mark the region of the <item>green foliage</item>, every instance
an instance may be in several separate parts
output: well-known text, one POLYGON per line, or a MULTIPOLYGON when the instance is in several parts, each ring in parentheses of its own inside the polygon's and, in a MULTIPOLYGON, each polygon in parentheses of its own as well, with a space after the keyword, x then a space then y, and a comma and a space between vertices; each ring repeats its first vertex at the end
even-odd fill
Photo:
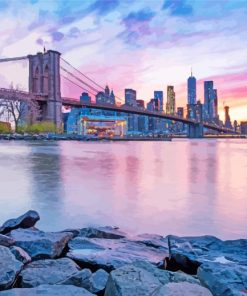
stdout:
POLYGON ((47 121, 45 122, 37 122, 33 124, 29 125, 22 125, 18 127, 18 133, 27 133, 34 134, 51 133, 55 133, 60 132, 56 127, 54 123, 52 122, 47 121))
POLYGON ((7 134, 12 132, 10 123, 6 122, 0 122, 0 134, 7 134))

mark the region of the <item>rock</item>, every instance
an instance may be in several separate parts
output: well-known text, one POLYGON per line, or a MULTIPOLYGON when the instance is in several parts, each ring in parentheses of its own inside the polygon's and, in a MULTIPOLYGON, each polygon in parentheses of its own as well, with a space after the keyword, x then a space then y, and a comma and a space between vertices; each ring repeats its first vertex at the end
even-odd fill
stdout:
POLYGON ((64 280, 60 282, 57 283, 59 284, 68 285, 72 285, 80 287, 88 287, 89 285, 89 280, 92 275, 92 273, 90 269, 85 268, 85 269, 79 271, 71 275, 67 278, 64 280))
POLYGON ((76 263, 71 260, 67 258, 63 258, 55 260, 49 259, 35 261, 28 264, 24 270, 20 274, 20 287, 33 287, 44 284, 56 284, 66 279, 73 274, 78 272, 79 268, 76 263))
POLYGON ((35 229, 19 229, 11 231, 10 236, 15 239, 16 242, 15 245, 20 247, 26 251, 30 255, 32 259, 51 259, 59 257, 62 253, 68 242, 74 235, 70 233, 52 232, 45 232, 35 229))
POLYGON ((120 231, 117 227, 105 226, 107 227, 93 227, 83 228, 81 229, 79 234, 81 237, 94 238, 114 239, 120 239, 125 237, 126 235, 125 233, 120 231))
POLYGON ((139 268, 141 268, 149 272, 150 273, 160 281, 160 283, 164 285, 171 282, 187 282, 200 285, 200 281, 196 278, 190 275, 188 275, 182 272, 173 272, 166 270, 162 270, 158 268, 154 265, 147 262, 141 261, 137 261, 133 263, 133 265, 139 268))
POLYGON ((147 271, 137 267, 129 265, 127 265, 111 272, 107 283, 105 292, 105 296, 146 296, 155 295, 156 291, 158 291, 162 286, 158 279, 148 272, 147 271))
POLYGON ((36 295, 45 296, 62 296, 60 295, 69 296, 90 296, 95 295, 82 288, 77 287, 69 285, 40 285, 40 286, 33 288, 17 288, 1 292, 1 296, 32 296, 36 295))
POLYGON ((9 246, 14 245, 15 241, 14 239, 8 236, 0 234, 0 246, 11 247, 9 246))
POLYGON ((137 242, 141 243, 154 248, 163 248, 168 249, 168 241, 167 236, 165 239, 163 236, 150 234, 142 234, 131 238, 131 239, 136 241, 137 242))
POLYGON ((80 266, 84 267, 88 267, 92 270, 96 270, 101 268, 107 271, 111 271, 112 270, 120 267, 140 260, 149 262, 155 264, 164 259, 167 254, 167 248, 159 248, 159 249, 147 246, 144 244, 126 239, 110 239, 88 238, 79 236, 69 242, 69 251, 67 254, 68 257, 76 261, 80 266))
POLYGON ((225 296, 242 295, 241 292, 244 293, 247 289, 247 266, 236 264, 228 264, 212 263, 204 263, 199 267, 198 272, 198 277, 202 284, 206 287, 212 292, 214 296, 219 296, 223 295, 225 296))
POLYGON ((101 269, 97 270, 96 272, 92 274, 91 270, 86 268, 78 272, 71 275, 71 276, 64 280, 60 282, 58 282, 58 284, 67 285, 74 285, 80 287, 82 287, 93 293, 103 293, 104 290, 108 279, 109 274, 105 271, 101 269))
POLYGON ((12 246, 10 249, 10 250, 17 260, 21 261, 23 264, 27 264, 27 263, 31 262, 31 257, 21 248, 16 246, 12 246))
POLYGON ((20 271, 23 265, 20 261, 18 261, 8 248, 3 246, 0 246, 0 290, 7 289, 11 287, 11 286, 14 282, 17 275, 20 271))
POLYGON ((173 271, 180 270, 190 274, 196 274, 198 267, 203 263, 210 262, 229 263, 233 262, 245 265, 247 265, 247 254, 246 250, 247 246, 247 240, 242 239, 242 240, 223 241, 217 238, 212 236, 190 237, 183 237, 169 236, 169 250, 170 254, 166 261, 167 265, 166 268, 173 271))
POLYGON ((107 272, 102 269, 100 269, 93 273, 92 275, 89 279, 89 286, 85 288, 91 292, 97 294, 101 292, 102 294, 105 289, 106 285, 109 275, 107 272))
POLYGON ((22 228, 28 228, 33 227, 40 218, 39 214, 35 211, 31 210, 21 216, 15 219, 11 219, 5 222, 0 229, 0 233, 5 234, 15 229, 22 228))
POLYGON ((211 292, 207 289, 203 287, 196 284, 186 283, 188 282, 184 282, 182 283, 169 283, 161 288, 158 292, 153 295, 156 296, 212 296, 211 292))

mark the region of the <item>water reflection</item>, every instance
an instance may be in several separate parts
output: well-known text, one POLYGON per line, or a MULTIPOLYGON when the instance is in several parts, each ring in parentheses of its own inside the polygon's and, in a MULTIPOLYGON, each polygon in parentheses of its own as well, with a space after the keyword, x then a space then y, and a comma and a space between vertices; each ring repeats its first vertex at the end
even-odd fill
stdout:
POLYGON ((0 222, 17 215, 30 208, 35 209, 40 212, 42 219, 39 226, 44 229, 50 230, 99 224, 106 225, 116 225, 128 231, 141 233, 146 232, 164 234, 192 235, 211 234, 226 238, 234 238, 247 236, 247 201, 246 194, 247 184, 246 180, 247 166, 246 154, 247 150, 247 141, 225 140, 179 140, 171 142, 138 142, 100 143, 64 142, 52 143, 0 142, 0 171, 1 175, 0 222))

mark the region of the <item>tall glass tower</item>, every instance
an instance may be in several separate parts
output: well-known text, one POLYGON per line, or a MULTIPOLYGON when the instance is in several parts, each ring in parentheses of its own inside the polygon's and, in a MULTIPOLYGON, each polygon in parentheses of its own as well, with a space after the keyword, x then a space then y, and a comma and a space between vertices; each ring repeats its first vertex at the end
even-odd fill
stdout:
POLYGON ((187 83, 187 97, 188 103, 189 105, 194 104, 196 104, 196 79, 192 74, 192 70, 191 72, 191 76, 188 78, 187 83))

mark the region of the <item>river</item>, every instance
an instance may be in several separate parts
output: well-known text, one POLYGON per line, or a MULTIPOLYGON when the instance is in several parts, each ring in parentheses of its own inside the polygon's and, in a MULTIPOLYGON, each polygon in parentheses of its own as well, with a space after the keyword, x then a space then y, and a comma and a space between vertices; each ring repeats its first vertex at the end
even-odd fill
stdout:
POLYGON ((0 224, 10 218, 15 217, 30 209, 36 210, 40 213, 41 219, 37 226, 44 230, 60 230, 73 227, 82 227, 91 225, 113 225, 131 233, 148 233, 186 235, 197 235, 210 234, 225 239, 231 239, 247 237, 247 140, 241 139, 220 139, 188 140, 183 139, 170 142, 71 142, 67 141, 55 142, 48 142, 0 141, 0 224))

